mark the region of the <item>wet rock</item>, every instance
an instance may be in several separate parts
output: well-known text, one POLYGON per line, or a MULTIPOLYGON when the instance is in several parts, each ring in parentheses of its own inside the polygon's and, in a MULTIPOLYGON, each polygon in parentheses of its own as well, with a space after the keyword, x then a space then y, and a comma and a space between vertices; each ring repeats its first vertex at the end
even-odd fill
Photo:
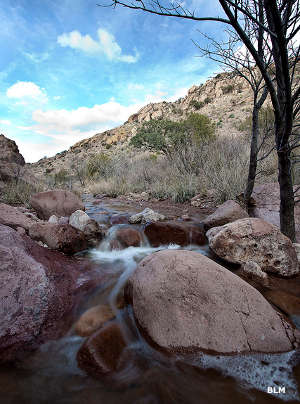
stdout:
POLYGON ((48 222, 53 224, 57 224, 59 223, 59 219, 56 215, 52 215, 48 220, 48 222))
POLYGON ((0 224, 8 226, 16 230, 19 227, 25 229, 27 232, 31 226, 40 221, 33 215, 29 215, 22 212, 19 208, 4 204, 5 203, 0 203, 0 224))
POLYGON ((296 315, 300 316, 300 297, 298 297, 294 295, 281 290, 271 290, 264 292, 264 297, 265 295, 266 299, 279 308, 285 313, 291 316, 296 315))
POLYGON ((231 263, 239 264, 243 264, 249 261, 256 262, 263 272, 275 273, 279 275, 287 277, 295 275, 300 272, 296 253, 291 241, 285 236, 280 231, 277 227, 260 219, 252 218, 246 218, 227 224, 223 226, 210 229, 206 234, 209 240, 209 246, 219 257, 231 263))
POLYGON ((156 223, 151 223, 146 226, 144 232, 149 242, 153 247, 157 247, 161 245, 173 244, 177 244, 181 246, 185 246, 191 244, 201 245, 205 244, 207 240, 205 234, 203 227, 184 224, 180 223, 170 222, 154 222, 156 223))
MULTIPOLYGON (((280 209, 280 193, 279 186, 278 182, 274 183, 270 183, 255 186, 253 190, 252 196, 255 203, 255 207, 253 211, 253 215, 258 218, 260 218, 270 223, 275 225, 280 229, 280 217, 279 213, 280 209)), ((296 203, 295 208, 295 218, 296 236, 297 242, 300 242, 300 205, 296 203)), ((299 196, 300 192, 299 190, 297 194, 299 196)))
POLYGON ((117 322, 113 322, 108 324, 95 333, 91 335, 83 345, 78 352, 77 357, 78 366, 94 377, 101 378, 117 370, 119 361, 122 353, 126 345, 121 331, 117 322))
POLYGON ((58 252, 41 247, 27 236, 21 236, 14 230, 6 226, 0 225, 0 298, 1 302, 0 309, 1 326, 0 331, 0 362, 12 361, 23 356, 25 352, 31 351, 49 339, 59 338, 66 329, 70 326, 71 312, 78 300, 80 293, 100 282, 100 276, 96 277, 97 272, 92 271, 88 262, 84 260, 79 261, 58 252))
POLYGON ((119 214, 111 216, 110 221, 111 225, 122 224, 128 224, 128 216, 120 215, 119 214))
POLYGON ((180 250, 165 250, 153 254, 143 259, 130 279, 131 297, 135 317, 141 329, 154 343, 163 349, 174 352, 191 352, 200 350, 217 353, 262 352, 282 352, 293 349, 294 335, 288 325, 277 313, 258 291, 229 271, 203 255, 195 252, 180 250))
POLYGON ((29 230, 29 235, 33 240, 41 241, 49 246, 51 249, 58 250, 66 254, 73 254, 80 251, 86 249, 88 245, 86 237, 84 233, 68 224, 64 225, 60 225, 47 222, 42 223, 37 223, 31 226, 29 230))
POLYGON ((79 335, 83 337, 90 336, 108 321, 114 319, 115 315, 111 309, 110 306, 101 304, 93 307, 87 310, 79 319, 75 325, 75 332, 79 335))
POLYGON ((242 265, 240 270, 239 271, 239 275, 240 273, 244 279, 252 281, 266 287, 269 285, 269 278, 266 272, 262 271, 260 266, 255 262, 251 261, 249 261, 242 265))
POLYGON ((136 247, 140 246, 142 242, 142 238, 141 234, 137 229, 126 227, 122 227, 116 231, 115 238, 120 244, 122 248, 127 248, 131 246, 136 247))
POLYGON ((165 219, 165 216, 158 213, 149 208, 145 208, 143 211, 137 214, 133 215, 129 218, 129 222, 133 224, 138 223, 142 223, 162 221, 165 219))
POLYGON ((47 220, 53 215, 60 216, 69 216, 77 210, 84 210, 84 206, 81 200, 73 193, 69 191, 65 190, 56 189, 54 190, 43 192, 38 193, 32 196, 30 203, 32 207, 37 213, 39 218, 47 220))
POLYGON ((239 219, 242 219, 248 217, 248 213, 243 209, 241 207, 239 204, 232 200, 228 200, 217 208, 215 212, 204 219, 203 223, 206 230, 207 230, 213 227, 221 226, 239 219))

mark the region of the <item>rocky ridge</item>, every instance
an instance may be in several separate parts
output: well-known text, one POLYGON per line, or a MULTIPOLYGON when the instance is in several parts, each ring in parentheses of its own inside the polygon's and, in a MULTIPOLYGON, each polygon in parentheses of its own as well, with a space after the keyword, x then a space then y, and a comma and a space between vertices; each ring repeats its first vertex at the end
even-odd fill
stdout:
POLYGON ((238 128, 239 124, 248 116, 251 110, 252 100, 252 95, 250 87, 243 79, 230 73, 222 73, 209 80, 199 86, 195 85, 190 88, 187 95, 174 102, 167 102, 151 103, 142 108, 135 114, 131 115, 123 125, 85 139, 76 143, 67 150, 61 152, 50 158, 44 158, 28 166, 34 174, 41 178, 48 174, 52 175, 58 172, 62 169, 70 169, 76 162, 85 160, 94 154, 112 149, 126 149, 131 138, 136 134, 138 129, 143 123, 153 119, 168 119, 174 121, 179 121, 185 119, 187 115, 194 112, 208 115, 216 124, 217 134, 227 134, 237 135, 241 132, 238 128))

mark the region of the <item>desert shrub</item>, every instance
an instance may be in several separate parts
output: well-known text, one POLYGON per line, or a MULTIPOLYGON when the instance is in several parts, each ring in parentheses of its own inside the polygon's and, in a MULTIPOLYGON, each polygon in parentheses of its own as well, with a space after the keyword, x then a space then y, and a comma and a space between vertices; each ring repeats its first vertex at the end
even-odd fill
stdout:
POLYGON ((223 94, 227 94, 232 93, 234 89, 234 85, 230 84, 229 85, 223 86, 222 89, 223 94))
POLYGON ((42 191, 42 186, 38 184, 33 185, 19 180, 17 184, 13 182, 11 183, 5 184, 5 186, 1 193, 1 201, 7 204, 14 205, 22 205, 29 206, 29 202, 32 195, 38 192, 42 191))
POLYGON ((212 102, 212 98, 208 97, 206 97, 203 102, 205 105, 211 103, 212 102))
POLYGON ((66 183, 69 179, 69 172, 65 169, 61 169, 56 173, 54 175, 54 183, 59 185, 62 184, 66 183))
POLYGON ((201 102, 200 102, 196 100, 192 100, 189 104, 189 106, 195 108, 197 110, 201 109, 204 105, 205 105, 203 101, 201 102))
POLYGON ((111 157, 107 154, 102 152, 94 155, 89 158, 86 164, 86 174, 88 178, 91 178, 98 175, 101 176, 106 177, 108 174, 110 170, 111 157))

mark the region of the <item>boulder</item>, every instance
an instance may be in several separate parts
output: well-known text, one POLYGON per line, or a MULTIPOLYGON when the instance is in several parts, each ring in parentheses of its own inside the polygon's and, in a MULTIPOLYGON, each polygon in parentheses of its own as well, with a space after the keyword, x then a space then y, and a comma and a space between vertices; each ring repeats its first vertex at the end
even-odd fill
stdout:
POLYGON ((69 224, 75 228, 83 232, 88 240, 91 241, 93 240, 95 242, 92 244, 96 245, 98 241, 102 239, 104 234, 98 223, 93 219, 88 216, 85 212, 81 210, 78 210, 73 213, 72 214, 69 219, 69 224))
POLYGON ((4 204, 5 203, 0 203, 0 224, 8 226, 16 230, 19 227, 25 229, 28 233, 28 231, 31 226, 40 221, 35 216, 28 212, 24 213, 19 208, 4 204))
POLYGON ((232 200, 229 200, 224 203, 218 207, 216 211, 207 217, 202 222, 206 230, 207 230, 213 227, 221 226, 239 219, 242 219, 250 216, 248 214, 244 209, 243 210, 239 204, 232 200))
POLYGON ((82 293, 100 282, 100 271, 93 269, 87 260, 76 260, 58 252, 49 250, 40 246, 26 235, 22 236, 12 229, 6 226, 0 225, 0 316, 1 320, 0 337, 0 362, 10 362, 23 357, 24 353, 33 350, 49 339, 59 338, 70 326, 72 319, 71 315, 82 293))
POLYGON ((142 242, 142 236, 140 232, 136 229, 128 227, 121 227, 116 231, 115 235, 115 239, 119 242, 121 247, 123 248, 127 248, 131 246, 136 247, 140 246, 142 242))
POLYGON ((202 245, 206 243, 207 241, 203 227, 194 225, 180 223, 170 222, 155 222, 148 224, 145 228, 144 233, 148 240, 151 246, 156 247, 161 246, 159 245, 177 244, 181 246, 185 246, 191 244, 202 245))
POLYGON ((133 224, 138 223, 142 223, 144 224, 148 222, 152 222, 163 221, 165 218, 165 216, 158 213, 149 208, 145 208, 143 211, 137 214, 133 215, 129 217, 129 222, 133 224))
POLYGON ((206 234, 209 240, 209 246, 218 256, 228 262, 236 264, 244 264, 249 261, 255 262, 260 267, 262 271, 276 274, 287 277, 295 275, 299 272, 299 267, 296 252, 291 241, 284 235, 280 231, 277 227, 260 219, 254 218, 241 219, 223 226, 210 229, 206 234))
MULTIPOLYGON (((262 219, 270 223, 275 225, 280 229, 280 194, 279 185, 276 181, 276 183, 271 183, 258 185, 254 187, 252 195, 255 205, 253 212, 254 217, 262 219)), ((295 216, 296 238, 297 242, 300 243, 300 205, 296 203, 295 208, 295 216)), ((297 196, 300 197, 300 192, 298 189, 297 196)), ((299 186, 295 186, 295 189, 299 186)))
POLYGON ((122 224, 128 224, 128 216, 124 215, 115 214, 110 217, 110 221, 111 225, 122 224))
POLYGON ((53 215, 60 216, 69 216, 77 210, 85 210, 84 206, 82 202, 78 197, 78 196, 71 192, 70 191, 57 189, 58 190, 53 190, 39 193, 35 194, 31 197, 30 203, 32 207, 37 213, 39 218, 47 220, 53 215))
POLYGON ((59 224, 59 219, 56 215, 52 215, 48 220, 49 223, 55 224, 59 224))
POLYGON ((129 289, 135 317, 140 328, 152 342, 164 350, 172 352, 190 352, 201 351, 224 354, 246 352, 284 352, 293 349, 296 337, 293 329, 277 313, 258 291, 234 274, 200 253, 181 250, 165 250, 153 254, 143 259, 139 264, 137 269, 129 280, 129 289))
POLYGON ((81 316, 75 325, 75 332, 82 337, 86 337, 92 335, 96 331, 108 321, 114 319, 115 315, 111 309, 110 306, 106 305, 100 304, 89 309, 81 316))
POLYGON ((55 224, 47 222, 42 223, 37 223, 31 226, 29 230, 29 235, 32 239, 43 242, 49 247, 54 250, 58 250, 66 254, 73 254, 80 251, 85 250, 88 246, 86 237, 84 233, 68 224, 64 225, 55 224))
POLYGON ((78 366, 95 377, 101 378, 117 370, 119 361, 122 353, 126 345, 121 331, 117 322, 111 322, 90 336, 82 346, 78 352, 77 357, 78 366))

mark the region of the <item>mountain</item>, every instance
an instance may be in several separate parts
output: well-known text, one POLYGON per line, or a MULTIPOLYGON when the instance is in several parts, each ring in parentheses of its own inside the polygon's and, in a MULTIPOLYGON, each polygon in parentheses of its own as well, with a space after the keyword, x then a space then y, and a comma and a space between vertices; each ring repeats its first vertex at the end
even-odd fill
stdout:
POLYGON ((75 161, 84 161, 92 155, 103 151, 126 148, 131 137, 133 137, 142 123, 151 119, 167 119, 175 121, 184 120, 189 113, 200 113, 209 116, 216 124, 217 135, 238 135, 242 132, 238 129, 240 125, 251 112, 252 100, 252 93, 250 87, 245 80, 231 73, 221 73, 210 79, 205 84, 198 86, 195 85, 189 89, 188 94, 174 102, 166 102, 152 103, 147 105, 134 114, 122 125, 113 129, 100 133, 76 143, 66 151, 61 152, 50 158, 44 158, 35 163, 28 164, 29 169, 38 177, 42 178, 46 175, 53 175, 63 169, 70 170, 75 161))

